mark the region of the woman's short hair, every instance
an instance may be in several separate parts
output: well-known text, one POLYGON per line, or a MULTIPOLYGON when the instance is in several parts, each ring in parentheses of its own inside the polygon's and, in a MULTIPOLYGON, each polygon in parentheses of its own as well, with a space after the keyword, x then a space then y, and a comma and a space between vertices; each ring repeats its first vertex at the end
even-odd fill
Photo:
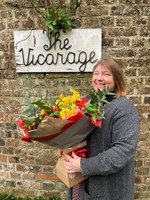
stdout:
POLYGON ((115 86, 115 90, 117 98, 118 97, 125 96, 126 94, 126 85, 124 76, 123 71, 121 66, 122 66, 119 62, 114 59, 110 58, 107 58, 99 60, 93 68, 93 73, 97 67, 98 66, 100 65, 103 66, 107 67, 111 72, 113 74, 113 78, 115 86))

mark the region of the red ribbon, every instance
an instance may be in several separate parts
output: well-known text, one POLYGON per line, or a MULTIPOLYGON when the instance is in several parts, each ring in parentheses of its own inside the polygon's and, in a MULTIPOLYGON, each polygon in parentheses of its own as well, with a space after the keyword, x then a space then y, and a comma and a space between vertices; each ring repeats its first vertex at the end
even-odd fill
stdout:
MULTIPOLYGON (((88 152, 89 154, 89 151, 85 148, 80 148, 82 149, 75 150, 74 152, 77 156, 85 158, 88 152)), ((67 154, 70 156, 73 157, 72 154, 72 152, 67 154)), ((62 150, 60 154, 61 154, 62 157, 63 155, 63 151, 62 150)))
MULTIPOLYGON (((79 149, 73 152, 77 155, 77 156, 85 158, 88 152, 89 151, 85 148, 81 148, 83 149, 79 149)), ((71 156, 72 156, 72 155, 71 154, 71 156)))
POLYGON ((94 125, 100 127, 102 126, 102 120, 98 120, 94 121, 92 117, 89 117, 89 118, 94 125))

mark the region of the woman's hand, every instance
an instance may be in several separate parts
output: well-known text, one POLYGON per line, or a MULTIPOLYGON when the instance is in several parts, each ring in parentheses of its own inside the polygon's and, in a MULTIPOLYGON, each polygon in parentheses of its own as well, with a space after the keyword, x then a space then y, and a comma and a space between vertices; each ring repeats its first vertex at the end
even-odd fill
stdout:
POLYGON ((64 161, 64 165, 68 174, 69 173, 81 172, 80 161, 81 161, 81 157, 77 156, 73 151, 71 155, 72 156, 66 155, 68 154, 63 154, 64 158, 65 157, 64 161))
POLYGON ((59 159, 62 155, 62 150, 58 149, 57 152, 57 156, 59 159))

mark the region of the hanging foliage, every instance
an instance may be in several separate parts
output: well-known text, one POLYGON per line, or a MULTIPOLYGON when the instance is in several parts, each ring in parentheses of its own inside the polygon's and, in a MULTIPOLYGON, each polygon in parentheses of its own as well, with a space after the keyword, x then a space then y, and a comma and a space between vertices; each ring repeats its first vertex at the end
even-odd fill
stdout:
MULTIPOLYGON (((63 31, 65 34, 67 31, 71 31, 74 28, 76 28, 75 22, 73 20, 72 16, 73 14, 77 9, 80 5, 80 4, 79 0, 74 0, 70 2, 70 0, 57 0, 59 1, 53 0, 26 0, 26 3, 35 10, 37 14, 38 14, 42 17, 43 25, 43 30, 46 31, 48 37, 50 37, 50 35, 51 33, 53 37, 57 32, 63 31)), ((23 0, 19 0, 21 1, 23 0)))

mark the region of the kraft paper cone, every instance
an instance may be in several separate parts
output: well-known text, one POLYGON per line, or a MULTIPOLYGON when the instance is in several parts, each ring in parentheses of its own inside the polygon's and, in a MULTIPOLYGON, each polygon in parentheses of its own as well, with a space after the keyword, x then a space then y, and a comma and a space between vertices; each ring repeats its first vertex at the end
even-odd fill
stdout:
POLYGON ((89 117, 80 112, 79 111, 76 115, 65 120, 59 118, 45 117, 43 121, 41 122, 36 130, 32 130, 28 131, 24 134, 23 135, 22 140, 25 141, 37 141, 41 143, 47 144, 50 146, 56 147, 61 149, 65 149, 71 147, 80 143, 83 142, 96 126, 92 123, 89 117))
POLYGON ((29 131, 29 138, 31 139, 43 137, 49 136, 57 133, 67 124, 70 122, 67 120, 63 120, 59 118, 45 117, 43 121, 41 122, 36 130, 33 130, 29 131))
POLYGON ((78 172, 79 173, 68 174, 65 169, 63 160, 65 159, 62 157, 58 159, 56 166, 56 174, 59 179, 69 188, 72 187, 77 184, 83 181, 84 180, 88 178, 83 176, 82 175, 82 174, 78 172))
MULTIPOLYGON (((78 144, 85 140, 85 139, 89 134, 95 127, 87 116, 84 116, 78 120, 70 126, 65 130, 61 132, 61 131, 60 127, 64 126, 63 125, 63 123, 57 123, 55 122, 58 120, 59 122, 64 121, 65 126, 68 123, 67 120, 58 119, 58 118, 54 118, 55 120, 53 121, 57 124, 53 124, 52 126, 53 128, 51 131, 51 127, 48 123, 43 123, 39 125, 38 129, 31 131, 29 131, 29 135, 28 136, 31 140, 36 141, 47 144, 51 146, 56 147, 62 149, 68 148, 78 144), (52 134, 57 134, 56 137, 49 139, 48 137, 54 135, 52 134), (59 130, 60 132, 56 132, 59 130), (43 137, 46 136, 45 138, 43 137)), ((53 120, 49 119, 51 122, 51 124, 53 120)))

